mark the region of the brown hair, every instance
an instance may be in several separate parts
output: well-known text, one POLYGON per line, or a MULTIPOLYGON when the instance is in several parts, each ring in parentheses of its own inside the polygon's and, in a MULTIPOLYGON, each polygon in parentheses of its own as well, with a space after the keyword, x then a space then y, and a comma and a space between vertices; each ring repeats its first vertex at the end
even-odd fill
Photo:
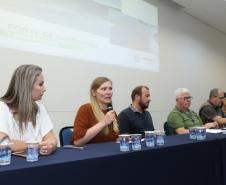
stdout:
POLYGON ((131 96, 132 101, 136 100, 135 99, 136 94, 137 95, 141 96, 142 94, 142 88, 144 88, 148 90, 150 89, 146 86, 143 85, 135 87, 132 91, 131 96))

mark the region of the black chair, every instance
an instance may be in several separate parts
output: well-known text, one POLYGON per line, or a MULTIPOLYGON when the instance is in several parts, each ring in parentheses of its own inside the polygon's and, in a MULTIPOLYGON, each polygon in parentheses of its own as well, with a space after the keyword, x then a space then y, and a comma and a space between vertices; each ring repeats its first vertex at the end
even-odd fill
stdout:
POLYGON ((73 126, 68 126, 61 128, 61 129, 59 133, 59 137, 60 143, 61 146, 68 145, 72 145, 72 138, 73 130, 73 126))
POLYGON ((169 123, 168 125, 168 122, 165 122, 163 127, 164 127, 165 134, 168 136, 171 135, 169 123))

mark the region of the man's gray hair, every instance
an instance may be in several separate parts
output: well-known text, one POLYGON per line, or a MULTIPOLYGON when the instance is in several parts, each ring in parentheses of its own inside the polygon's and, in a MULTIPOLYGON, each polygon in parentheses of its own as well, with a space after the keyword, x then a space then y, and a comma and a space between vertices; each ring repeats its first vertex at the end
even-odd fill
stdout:
POLYGON ((184 93, 189 93, 190 95, 190 91, 186 88, 179 88, 175 90, 175 97, 176 99, 181 97, 181 94, 184 93))
POLYGON ((213 97, 217 97, 219 92, 219 89, 217 88, 213 88, 215 89, 211 89, 209 95, 209 99, 211 99, 213 97))

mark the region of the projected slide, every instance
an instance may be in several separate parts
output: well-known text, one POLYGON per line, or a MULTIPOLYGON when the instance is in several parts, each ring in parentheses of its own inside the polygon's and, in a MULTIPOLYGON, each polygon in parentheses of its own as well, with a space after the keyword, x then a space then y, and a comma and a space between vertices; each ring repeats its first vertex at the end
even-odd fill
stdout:
POLYGON ((158 16, 157 8, 141 0, 84 0, 52 1, 48 0, 42 1, 22 0, 18 1, 9 0, 5 1, 0 1, 0 47, 4 47, 37 53, 75 59, 85 61, 132 68, 155 71, 159 71, 158 23, 158 16))

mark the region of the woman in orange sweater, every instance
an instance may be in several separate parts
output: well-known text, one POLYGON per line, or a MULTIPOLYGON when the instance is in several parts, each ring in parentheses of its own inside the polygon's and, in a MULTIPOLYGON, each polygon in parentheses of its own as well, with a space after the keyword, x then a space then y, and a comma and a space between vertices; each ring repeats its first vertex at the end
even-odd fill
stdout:
POLYGON ((118 125, 116 112, 112 110, 108 111, 108 104, 112 102, 112 81, 105 77, 97 77, 92 83, 90 89, 90 103, 87 103, 81 106, 78 111, 75 119, 74 124, 73 143, 77 146, 81 146, 87 143, 91 143, 111 141, 115 141, 118 136, 118 125))

